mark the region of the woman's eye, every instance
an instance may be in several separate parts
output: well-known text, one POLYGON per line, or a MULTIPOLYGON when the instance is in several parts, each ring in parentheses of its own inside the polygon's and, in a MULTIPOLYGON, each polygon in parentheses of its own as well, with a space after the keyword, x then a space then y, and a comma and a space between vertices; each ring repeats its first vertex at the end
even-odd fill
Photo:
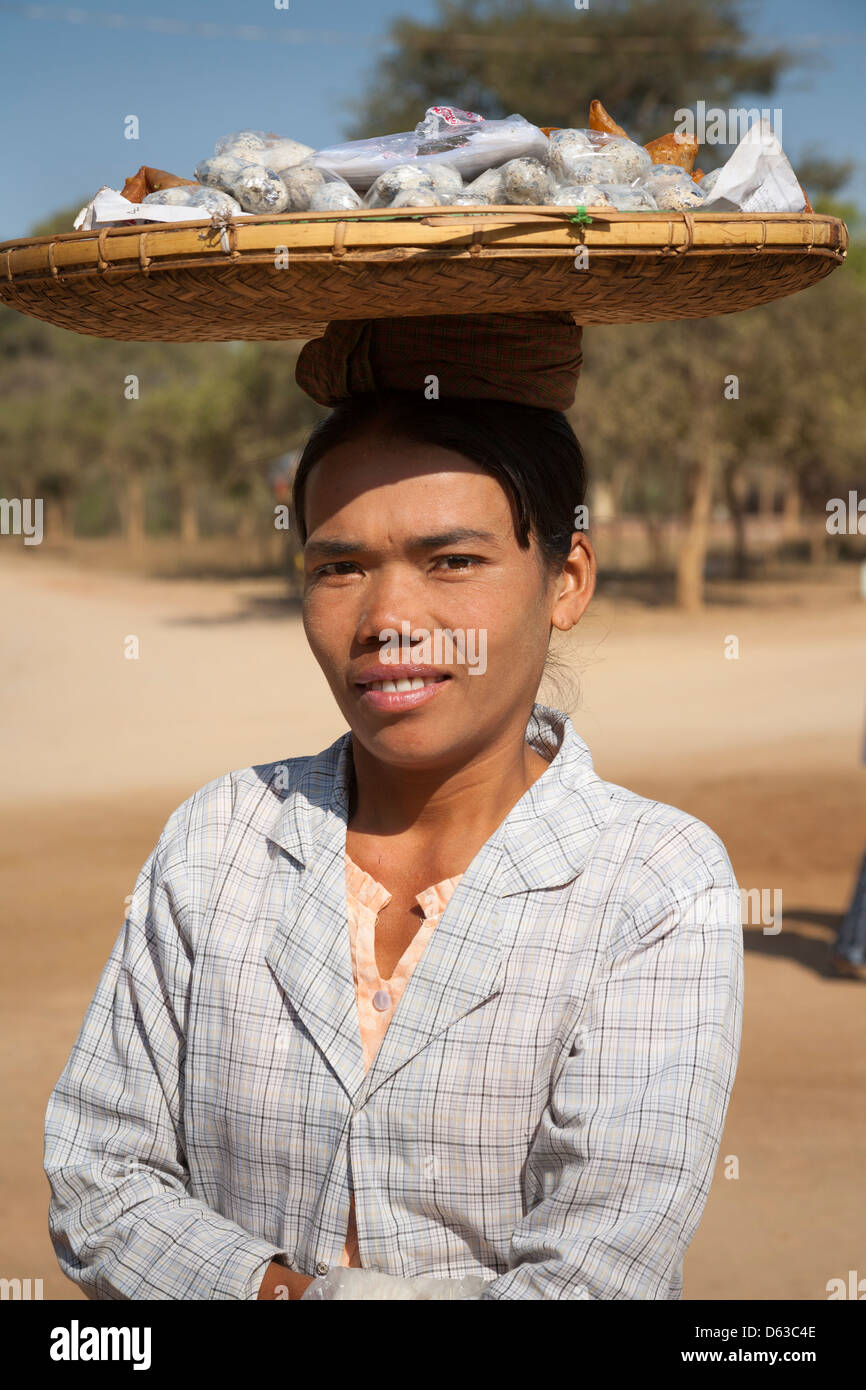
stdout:
POLYGON ((350 574, 358 568, 355 562, 345 561, 331 562, 322 566, 317 567, 313 572, 313 577, 350 574))
POLYGON ((451 572, 471 569, 480 562, 480 557, 465 555, 455 554, 439 557, 435 563, 442 564, 451 572))

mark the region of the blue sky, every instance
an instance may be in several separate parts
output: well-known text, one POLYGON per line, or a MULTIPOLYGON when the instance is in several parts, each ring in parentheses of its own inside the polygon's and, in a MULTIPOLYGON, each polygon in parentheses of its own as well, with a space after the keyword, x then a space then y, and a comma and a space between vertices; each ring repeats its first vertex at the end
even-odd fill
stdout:
MULTIPOLYGON (((85 0, 80 7, 0 3, 0 132, 3 144, 3 176, 0 182, 0 239, 24 235, 31 224, 51 211, 92 194, 102 183, 117 186, 143 162, 189 174, 221 134, 243 127, 272 129, 318 147, 343 137, 349 117, 342 99, 359 93, 389 21, 400 15, 433 16, 433 0, 363 0, 289 0, 290 9, 277 9, 273 0, 85 0), (176 25, 251 26, 266 37, 210 36, 193 32, 158 32, 100 24, 96 17, 122 16, 134 27, 163 19, 176 25), (131 113, 140 119, 140 141, 125 140, 122 121, 131 113), (314 41, 285 42, 290 30, 314 35, 314 41)), ((855 0, 751 0, 751 30, 756 37, 797 46, 817 60, 788 79, 769 104, 782 107, 784 145, 793 163, 806 144, 817 143, 831 156, 855 158, 860 166, 846 193, 866 208, 864 64, 866 60, 866 4, 855 0)))

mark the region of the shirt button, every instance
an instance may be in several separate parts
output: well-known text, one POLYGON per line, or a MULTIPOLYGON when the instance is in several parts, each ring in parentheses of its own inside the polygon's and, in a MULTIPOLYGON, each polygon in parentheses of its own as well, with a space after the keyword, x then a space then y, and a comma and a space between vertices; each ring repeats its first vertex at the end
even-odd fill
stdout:
POLYGON ((318 1276, 323 1276, 327 1274, 329 1269, 329 1265, 326 1262, 320 1261, 316 1264, 316 1272, 318 1276))
POLYGON ((386 1011, 391 1005, 391 999, 388 993, 383 990, 377 990, 372 997, 372 1003, 375 1009, 381 1012, 386 1011))

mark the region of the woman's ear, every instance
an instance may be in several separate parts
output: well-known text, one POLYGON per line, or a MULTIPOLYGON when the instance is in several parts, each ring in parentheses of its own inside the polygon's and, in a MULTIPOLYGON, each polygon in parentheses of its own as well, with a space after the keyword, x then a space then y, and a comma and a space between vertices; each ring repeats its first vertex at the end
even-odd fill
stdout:
POLYGON ((596 559, 593 547, 587 535, 582 532, 573 532, 570 552, 557 578, 551 618, 552 625, 562 631, 568 630, 580 620, 594 593, 596 578, 596 559))

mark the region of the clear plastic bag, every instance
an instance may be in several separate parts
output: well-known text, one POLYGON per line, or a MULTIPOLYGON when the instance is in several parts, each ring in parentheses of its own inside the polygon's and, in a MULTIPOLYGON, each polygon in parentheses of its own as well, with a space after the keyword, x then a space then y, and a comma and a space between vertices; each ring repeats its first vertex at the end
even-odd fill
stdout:
POLYGON ((272 168, 258 163, 245 163, 238 155, 221 152, 199 163, 194 171, 196 179, 203 185, 220 189, 235 198, 243 210, 254 214, 279 213, 287 210, 289 203, 289 194, 282 180, 272 168))
POLYGON ((214 156, 227 155, 238 159, 245 164, 257 164, 270 169, 282 169, 302 161, 314 153, 313 148, 292 139, 254 130, 245 130, 223 136, 215 142, 214 156))
POLYGON ((580 206, 602 208, 613 208, 613 204, 608 195, 603 189, 595 185, 557 184, 547 201, 554 206, 580 206))
POLYGON ((666 210, 679 210, 700 209, 706 201, 706 193, 699 184, 694 181, 690 174, 679 166, 659 164, 653 166, 652 171, 642 181, 641 186, 654 198, 659 209, 666 210))
POLYGON ((556 180, 562 184, 592 184, 597 186, 606 182, 618 186, 634 183, 647 175, 652 167, 652 160, 648 151, 634 142, 625 138, 591 130, 575 129, 561 129, 550 133, 548 162, 556 180))
POLYGON ((449 106, 429 108, 424 118, 413 131, 333 146, 317 151, 313 160, 318 167, 328 169, 344 178, 358 191, 366 192, 382 173, 397 165, 416 164, 420 167, 441 164, 458 171, 463 179, 473 179, 484 170, 513 158, 530 157, 544 159, 547 149, 547 139, 541 130, 516 113, 500 121, 487 121, 481 116, 449 106))
POLYGON ((217 188, 191 185, 168 188, 146 195, 141 203, 151 205, 187 206, 191 208, 199 208, 206 212, 226 212, 239 213, 243 210, 237 200, 227 193, 217 188))
POLYGON ((313 191, 309 204, 309 211, 350 211, 363 207, 362 197, 343 179, 327 171, 317 171, 322 173, 323 183, 313 191))
POLYGON ((506 203, 521 205, 543 204, 548 201, 554 185, 554 181, 550 171, 542 161, 530 157, 510 160, 500 169, 502 201, 506 203))
POLYGON ((304 1292, 300 1301, 448 1301, 478 1299, 487 1282, 479 1277, 441 1278, 421 1276, 402 1278, 367 1269, 341 1267, 330 1270, 326 1275, 314 1279, 304 1292))

